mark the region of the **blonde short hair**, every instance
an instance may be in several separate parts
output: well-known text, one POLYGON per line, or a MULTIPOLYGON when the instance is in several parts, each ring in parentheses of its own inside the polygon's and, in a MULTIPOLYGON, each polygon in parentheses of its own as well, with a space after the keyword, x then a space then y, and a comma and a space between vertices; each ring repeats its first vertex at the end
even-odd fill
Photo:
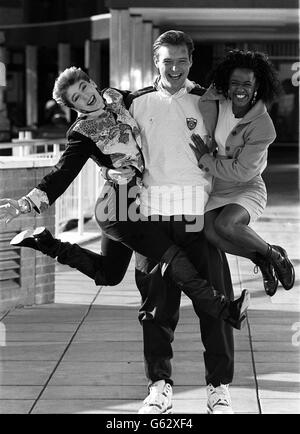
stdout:
POLYGON ((79 81, 82 80, 89 82, 90 78, 82 69, 78 67, 73 66, 68 68, 67 68, 56 78, 52 94, 53 98, 58 104, 67 106, 72 107, 71 103, 68 99, 66 95, 67 90, 70 86, 79 81))

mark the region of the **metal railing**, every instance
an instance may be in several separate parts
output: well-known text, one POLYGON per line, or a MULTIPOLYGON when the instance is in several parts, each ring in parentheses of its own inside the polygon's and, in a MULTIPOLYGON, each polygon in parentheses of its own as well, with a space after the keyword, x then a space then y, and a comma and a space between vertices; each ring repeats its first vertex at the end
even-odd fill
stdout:
POLYGON ((76 178, 61 197, 56 202, 56 234, 61 233, 61 226, 73 219, 78 219, 78 233, 82 235, 84 228, 84 221, 85 217, 92 217, 94 213, 94 206, 104 181, 100 174, 99 168, 92 160, 88 160, 84 167, 76 178))
MULTIPOLYGON (((78 226, 77 230, 81 236, 84 231, 84 221, 86 217, 92 217, 94 213, 94 207, 95 203, 104 181, 100 174, 100 169, 90 158, 77 177, 63 194, 59 197, 55 203, 55 231, 56 235, 62 231, 62 227, 69 221, 74 219, 78 221, 78 226)), ((0 149, 6 149, 11 148, 13 157, 22 159, 23 157, 35 159, 46 158, 53 159, 54 165, 58 161, 64 149, 67 142, 65 139, 34 139, 30 140, 14 140, 10 143, 0 143, 0 149)))

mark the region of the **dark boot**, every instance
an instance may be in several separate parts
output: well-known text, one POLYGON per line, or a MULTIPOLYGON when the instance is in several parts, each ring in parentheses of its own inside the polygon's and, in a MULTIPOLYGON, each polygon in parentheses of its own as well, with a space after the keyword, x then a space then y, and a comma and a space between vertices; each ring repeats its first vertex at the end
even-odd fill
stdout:
POLYGON ((264 287, 265 291, 268 296, 272 296, 276 293, 278 285, 278 279, 275 273, 274 269, 272 265, 269 261, 266 260, 266 258, 259 254, 256 254, 256 257, 254 261, 253 261, 256 265, 253 272, 257 273, 259 268, 262 274, 264 287))
POLYGON ((250 299, 250 295, 246 289, 242 290, 241 296, 237 299, 233 301, 230 301, 229 308, 229 317, 228 317, 224 320, 235 328, 240 330, 243 326, 245 322, 247 315, 247 309, 249 305, 250 299))
POLYGON ((287 253, 282 247, 275 245, 269 245, 268 253, 267 254, 266 259, 270 261, 274 268, 276 275, 281 283, 285 290, 290 290, 294 286, 295 278, 295 273, 294 268, 291 262, 288 257, 287 253))
POLYGON ((246 318, 246 311, 249 304, 249 295, 247 291, 243 290, 241 297, 234 301, 229 300, 227 297, 215 290, 213 286, 199 276, 197 271, 187 257, 185 253, 176 246, 171 246, 164 255, 161 262, 162 275, 166 274, 192 301, 196 312, 200 317, 200 311, 205 312, 216 318, 224 320, 235 328, 240 329, 246 318))
POLYGON ((32 248, 45 254, 53 258, 57 258, 58 262, 76 269, 94 280, 97 285, 106 285, 107 283, 101 261, 101 256, 91 251, 81 248, 79 245, 61 241, 53 237, 49 230, 44 227, 39 227, 35 229, 30 229, 22 232, 17 235, 11 240, 10 244, 16 246, 32 248))
POLYGON ((49 230, 44 227, 37 227, 39 228, 25 230, 18 234, 11 240, 10 244, 14 246, 25 247, 31 248, 35 250, 39 251, 53 258, 57 256, 61 242, 53 237, 49 230))

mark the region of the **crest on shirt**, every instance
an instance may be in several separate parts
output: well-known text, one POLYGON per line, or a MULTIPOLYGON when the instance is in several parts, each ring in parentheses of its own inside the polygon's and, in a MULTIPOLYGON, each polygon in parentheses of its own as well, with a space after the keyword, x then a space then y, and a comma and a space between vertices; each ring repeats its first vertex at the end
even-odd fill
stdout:
POLYGON ((197 124, 197 119, 191 118, 186 118, 186 122, 189 129, 190 130, 196 129, 195 128, 197 124))

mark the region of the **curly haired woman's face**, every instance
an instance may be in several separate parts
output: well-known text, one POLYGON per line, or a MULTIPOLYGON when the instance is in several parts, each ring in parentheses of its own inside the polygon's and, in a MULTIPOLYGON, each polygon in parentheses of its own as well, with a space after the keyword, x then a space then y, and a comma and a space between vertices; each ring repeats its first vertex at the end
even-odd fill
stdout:
POLYGON ((257 84, 255 76, 253 71, 248 69, 241 69, 237 68, 232 71, 229 81, 229 85, 228 94, 232 101, 233 105, 237 108, 241 109, 245 109, 249 106, 250 110, 252 100, 255 90, 257 90, 257 84))

